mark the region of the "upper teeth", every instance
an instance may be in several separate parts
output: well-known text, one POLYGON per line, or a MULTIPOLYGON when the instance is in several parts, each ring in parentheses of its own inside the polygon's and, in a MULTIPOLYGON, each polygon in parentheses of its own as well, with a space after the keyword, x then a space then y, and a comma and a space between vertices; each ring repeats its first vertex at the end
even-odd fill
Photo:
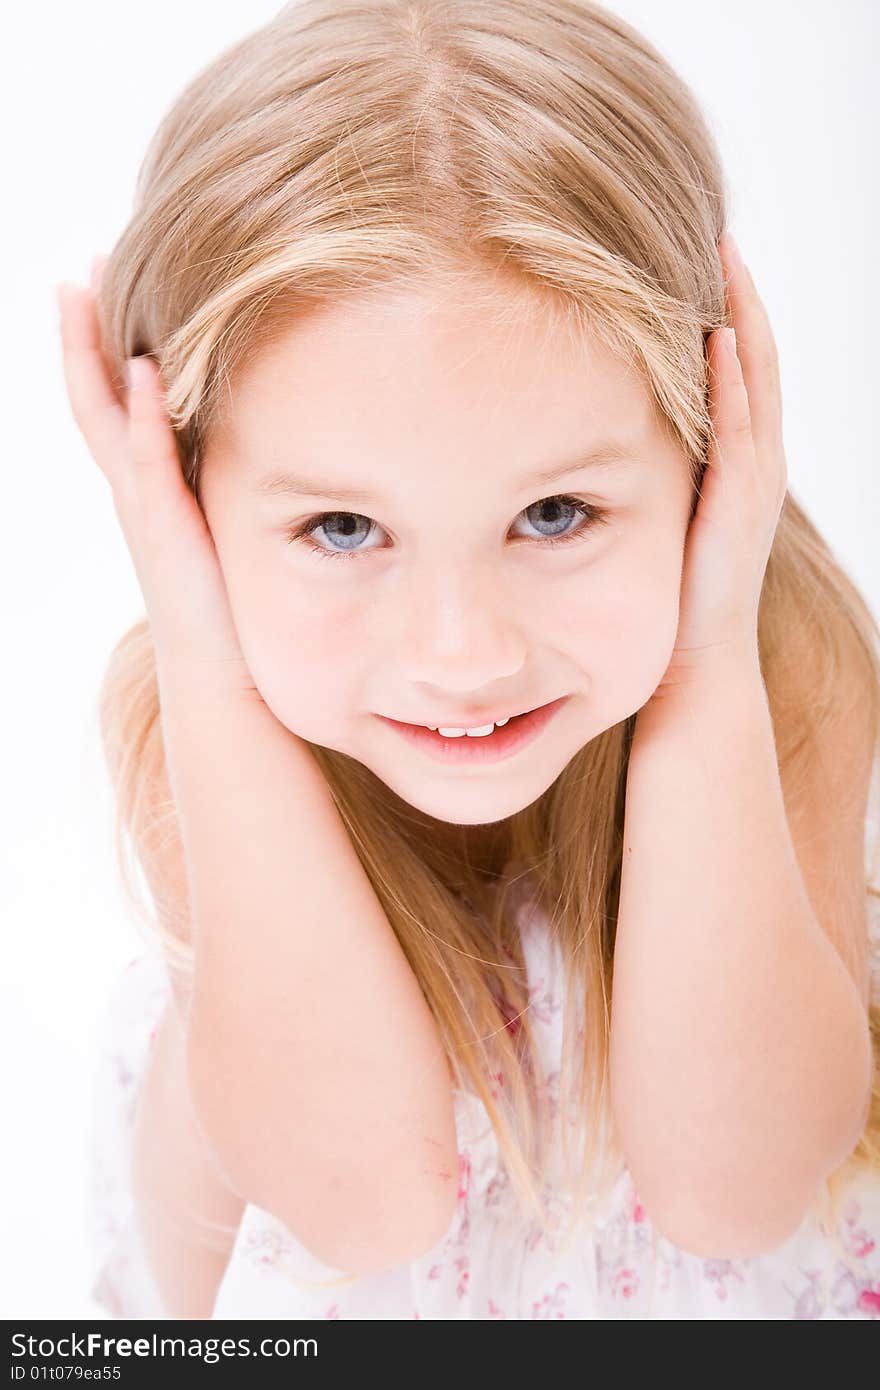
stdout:
POLYGON ((509 716, 494 723, 471 729, 448 727, 427 726, 433 731, 440 732, 442 736, 451 737, 457 737, 465 735, 474 737, 490 735, 496 726, 501 727, 507 723, 511 717, 509 716))

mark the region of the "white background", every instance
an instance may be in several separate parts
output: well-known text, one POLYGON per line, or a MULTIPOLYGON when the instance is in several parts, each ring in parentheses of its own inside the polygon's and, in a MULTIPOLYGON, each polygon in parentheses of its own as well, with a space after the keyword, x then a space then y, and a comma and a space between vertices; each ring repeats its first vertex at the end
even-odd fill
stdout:
MULTIPOLYGON (((61 370, 53 289, 59 279, 86 283, 91 255, 109 251, 129 218, 135 175, 154 127, 185 83, 224 48, 273 16, 281 6, 261 0, 191 4, 158 0, 143 8, 89 0, 67 6, 54 1, 5 16, 5 70, 0 88, 6 213, 1 223, 3 424, 0 585, 5 657, 2 683, 3 779, 0 893, 4 942, 0 1017, 6 1135, 0 1159, 0 1317, 83 1318, 102 1314, 91 1299, 84 1213, 88 1105, 101 1011, 122 967, 142 946, 116 876, 109 787, 100 752, 96 716, 97 689, 111 648, 144 608, 104 477, 90 458, 69 415, 61 370)), ((878 614, 880 597, 877 383, 876 167, 878 14, 874 0, 841 0, 830 23, 827 6, 803 0, 746 0, 724 7, 699 0, 630 0, 611 6, 657 45, 696 92, 721 149, 731 193, 731 225, 771 315, 780 352, 790 486, 878 614)))

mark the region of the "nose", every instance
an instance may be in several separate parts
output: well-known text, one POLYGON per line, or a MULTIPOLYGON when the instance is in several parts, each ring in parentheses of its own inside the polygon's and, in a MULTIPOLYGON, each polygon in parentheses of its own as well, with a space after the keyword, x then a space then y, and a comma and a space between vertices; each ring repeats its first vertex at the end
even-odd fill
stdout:
POLYGON ((408 597, 404 601, 403 663, 406 677, 413 685, 433 686, 438 693, 469 694, 476 701, 484 697, 494 683, 516 675, 525 664, 526 646, 522 607, 518 606, 497 576, 489 576, 483 566, 453 566, 447 563, 410 580, 408 597))

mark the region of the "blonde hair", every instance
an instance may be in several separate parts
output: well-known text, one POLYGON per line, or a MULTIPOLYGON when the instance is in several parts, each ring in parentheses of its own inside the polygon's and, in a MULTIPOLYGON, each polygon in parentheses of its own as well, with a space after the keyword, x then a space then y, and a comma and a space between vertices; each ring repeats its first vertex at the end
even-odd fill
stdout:
MULTIPOLYGON (((120 381, 123 358, 149 352, 160 365, 185 477, 196 498, 206 442, 240 365, 312 303, 423 282, 427 273, 483 270, 542 302, 572 332, 593 334, 644 379, 659 419, 689 461, 695 501, 712 432, 707 399, 706 336, 726 321, 723 279, 716 244, 728 221, 719 155, 690 90, 645 38, 613 14, 583 0, 374 0, 301 0, 216 58, 180 94, 152 138, 137 183, 135 208, 104 269, 101 312, 109 360, 120 381)), ((544 795, 507 821, 507 868, 495 882, 439 851, 427 817, 400 799, 361 763, 337 751, 313 747, 360 860, 436 1018, 459 1082, 485 1104, 518 1197, 540 1223, 547 1219, 545 1172, 552 1127, 533 1086, 538 1064, 522 951, 510 905, 526 876, 564 963, 566 982, 560 1111, 581 1121, 572 1139, 561 1125, 572 1218, 591 1227, 624 1166, 609 1109, 609 1025, 626 776, 634 715, 584 745, 544 795)), ((847 652, 860 655, 876 741, 880 722, 879 631, 869 608, 789 491, 770 555, 759 612, 760 661, 775 726, 781 777, 793 786, 835 697, 847 652), (785 700, 786 674, 808 648, 815 687, 808 707, 785 700)), ((146 619, 128 630, 112 653, 100 693, 101 733, 117 803, 116 847, 124 883, 140 913, 126 858, 125 831, 144 865, 161 837, 178 837, 173 801, 155 819, 153 792, 166 785, 153 645, 146 619)), ((853 1171, 880 1167, 877 1070, 871 1108, 858 1148, 827 1184, 829 1194, 853 1171)), ((193 957, 186 903, 169 903, 157 928, 170 958, 188 970, 193 957)), ((869 1019, 876 1056, 880 1018, 873 1002, 869 1019)))

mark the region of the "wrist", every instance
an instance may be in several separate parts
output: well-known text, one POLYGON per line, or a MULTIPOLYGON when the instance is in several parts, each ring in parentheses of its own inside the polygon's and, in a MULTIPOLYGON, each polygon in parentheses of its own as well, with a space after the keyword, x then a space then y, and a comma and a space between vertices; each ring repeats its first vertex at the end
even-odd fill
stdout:
POLYGON ((196 705, 245 701, 264 703, 243 658, 239 657, 209 659, 181 656, 161 656, 156 654, 156 674, 160 700, 182 700, 196 705))
POLYGON ((713 688, 722 683, 750 682, 756 678, 762 680, 757 634, 731 640, 723 641, 692 651, 675 650, 663 677, 648 703, 676 696, 683 690, 700 689, 707 686, 713 688))
POLYGON ((769 708, 756 644, 751 648, 744 646, 738 650, 732 647, 702 652, 700 660, 692 660, 667 672, 663 682, 637 714, 634 738, 642 741, 670 726, 679 727, 684 720, 690 729, 705 715, 711 725, 719 720, 727 723, 736 722, 758 706, 769 715, 769 708))

